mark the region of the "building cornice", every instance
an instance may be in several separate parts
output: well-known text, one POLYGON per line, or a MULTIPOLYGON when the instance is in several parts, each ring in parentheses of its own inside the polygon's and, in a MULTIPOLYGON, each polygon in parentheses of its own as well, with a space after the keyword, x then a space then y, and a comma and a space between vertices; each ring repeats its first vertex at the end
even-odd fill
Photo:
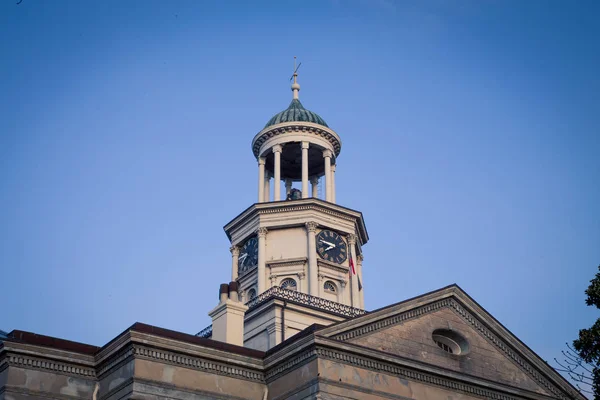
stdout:
MULTIPOLYGON (((313 210, 325 214, 329 216, 347 221, 355 225, 355 230, 358 235, 360 245, 363 245, 367 243, 369 239, 363 216, 361 212, 344 207, 316 198, 309 198, 297 200, 288 200, 253 204, 224 226, 224 230, 230 241, 232 238, 230 233, 239 227, 253 223, 258 226, 261 215, 266 215, 276 213, 282 214, 286 213, 313 210)), ((304 224, 298 223, 298 227, 304 224)))
POLYGON ((228 360, 229 362, 218 361, 209 357, 202 357, 195 355, 185 354, 147 346, 134 346, 133 350, 135 358, 145 359, 195 370, 223 375, 256 382, 264 382, 264 374, 262 371, 262 363, 258 364, 256 369, 252 368, 230 359, 231 354, 222 354, 218 360, 228 360))
POLYGON ((265 142, 274 137, 288 133, 301 132, 316 136, 317 137, 322 138, 329 142, 333 148, 336 157, 339 156, 341 149, 341 140, 338 134, 331 129, 322 125, 308 122, 294 121, 296 122, 285 122, 267 127, 256 134, 252 141, 252 150, 255 157, 258 159, 261 147, 265 142))
POLYGON ((44 346, 40 346, 32 344, 8 341, 4 341, 4 345, 0 349, 0 358, 3 354, 17 356, 15 355, 22 356, 41 357, 58 362, 70 363, 76 365, 91 367, 95 366, 95 357, 92 355, 83 354, 44 346))
POLYGON ((266 266, 269 268, 288 267, 298 266, 302 266, 306 264, 308 260, 308 258, 306 257, 298 257, 300 258, 295 258, 279 260, 270 260, 266 262, 266 266))
POLYGON ((114 370, 120 368, 124 364, 130 361, 134 358, 134 346, 129 342, 117 351, 113 353, 108 357, 104 358, 102 362, 98 362, 97 367, 97 375, 99 379, 106 374, 111 372, 114 370))
POLYGON ((1 371, 11 366, 46 371, 50 371, 57 374, 90 378, 95 378, 96 374, 94 357, 90 355, 73 352, 64 350, 7 340, 0 349, 0 371, 1 371))
POLYGON ((317 264, 320 268, 321 266, 325 267, 330 268, 339 272, 347 274, 349 273, 349 267, 348 267, 328 261, 319 258, 318 260, 317 258, 317 264))
POLYGON ((90 378, 96 378, 96 371, 94 367, 86 366, 71 362, 66 362, 44 357, 43 355, 35 356, 24 354, 14 354, 9 352, 4 356, 0 362, 0 370, 3 370, 7 367, 16 367, 23 368, 46 371, 50 371, 57 374, 90 378))

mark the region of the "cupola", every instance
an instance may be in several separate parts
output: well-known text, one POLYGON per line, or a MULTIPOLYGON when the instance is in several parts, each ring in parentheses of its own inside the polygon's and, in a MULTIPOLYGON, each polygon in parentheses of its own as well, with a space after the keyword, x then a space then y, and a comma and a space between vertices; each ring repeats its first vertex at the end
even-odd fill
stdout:
POLYGON ((295 67, 291 89, 293 93, 293 98, 288 108, 278 113, 269 120, 265 126, 254 138, 252 142, 253 155, 257 158, 259 166, 259 189, 258 202, 278 201, 290 198, 300 198, 318 197, 318 186, 320 178, 324 178, 324 187, 323 200, 335 203, 335 182, 336 160, 341 150, 341 141, 338 135, 331 129, 320 115, 305 108, 299 100, 300 86, 298 82, 297 68, 295 67), (295 181, 301 183, 300 194, 291 191, 295 181), (281 181, 285 183, 285 195, 281 194, 281 181), (272 177, 274 185, 272 199, 270 182, 272 177), (309 194, 309 181, 312 185, 312 189, 309 194))

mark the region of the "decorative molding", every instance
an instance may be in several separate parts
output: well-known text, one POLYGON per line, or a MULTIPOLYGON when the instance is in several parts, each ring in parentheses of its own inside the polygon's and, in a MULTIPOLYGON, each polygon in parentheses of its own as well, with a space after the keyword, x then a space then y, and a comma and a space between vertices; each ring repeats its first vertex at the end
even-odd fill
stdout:
MULTIPOLYGON (((278 213, 293 212, 310 210, 314 210, 330 216, 351 222, 356 224, 356 220, 362 218, 359 216, 351 216, 323 207, 313 204, 298 204, 291 206, 281 206, 274 208, 263 209, 259 209, 256 211, 260 214, 269 214, 278 213)), ((306 200, 307 199, 303 199, 299 201, 306 200)))
POLYGON ((278 153, 276 152, 281 153, 282 151, 282 146, 281 144, 277 144, 272 147, 272 152, 274 153, 278 153))
POLYGON ((258 165, 265 165, 265 158, 263 157, 259 157, 258 160, 258 165))
POLYGON ((51 371, 55 373, 85 377, 90 378, 96 378, 96 372, 94 368, 86 367, 75 364, 71 364, 63 362, 59 362, 52 360, 39 358, 18 354, 7 354, 3 362, 5 362, 10 366, 41 370, 51 371))
POLYGON ((332 153, 331 150, 327 149, 323 150, 323 154, 322 152, 324 158, 330 158, 332 157, 332 153))
POLYGON ((239 253, 240 247, 234 245, 229 248, 231 249, 229 249, 233 257, 235 257, 239 256, 239 253))
POLYGON ((512 361, 523 370, 535 381, 554 395, 561 399, 568 399, 563 392, 545 378, 534 368, 481 323, 465 309, 462 305, 452 298, 446 298, 384 319, 383 319, 367 325, 338 334, 333 336, 336 340, 347 341, 360 337, 429 313, 437 311, 443 308, 449 308, 453 310, 480 333, 486 340, 497 348, 506 355, 506 357, 512 361))
POLYGON ((301 144, 301 149, 309 149, 309 142, 305 141, 302 141, 301 144))
POLYGON ((340 284, 342 288, 342 289, 346 287, 347 283, 347 280, 340 280, 340 284))
POLYGON ((133 349, 133 345, 129 344, 125 348, 121 349, 118 353, 114 354, 108 358, 103 362, 97 366, 97 375, 99 378, 108 372, 121 365, 133 358, 134 351, 133 349))
POLYGON ((268 229, 263 227, 261 227, 257 229, 256 233, 259 238, 265 238, 268 232, 268 229))
POLYGON ((261 215, 267 214, 312 211, 330 216, 350 224, 354 227, 354 232, 358 234, 361 242, 357 249, 360 254, 360 246, 368 242, 368 235, 362 214, 360 212, 327 202, 317 198, 308 198, 289 201, 258 203, 249 207, 225 225, 224 230, 231 241, 232 239, 232 234, 236 233, 235 242, 237 243, 250 234, 249 227, 260 223, 261 215))
POLYGON ((306 257, 303 257, 299 258, 288 259, 278 260, 271 260, 266 262, 266 266, 269 268, 289 267, 292 266, 302 266, 306 264, 307 263, 307 259, 306 257))
POLYGON ((270 336, 271 335, 281 330, 280 329, 278 325, 279 324, 272 324, 267 326, 267 332, 270 336))
POLYGON ((349 273, 349 267, 348 267, 338 264, 319 258, 317 260, 317 264, 320 268, 321 266, 325 267, 330 268, 342 273, 347 274, 349 273))
POLYGON ((146 359, 183 367, 237 378, 257 382, 264 382, 264 374, 260 371, 206 359, 179 354, 164 350, 140 346, 134 346, 134 353, 135 357, 146 359))
POLYGON ((6 357, 2 357, 0 360, 0 373, 7 369, 9 365, 6 357))
POLYGON ((300 280, 304 280, 305 276, 306 278, 306 273, 304 272, 301 272, 297 273, 297 275, 299 279, 300 280))
POLYGON ((357 236, 354 234, 348 234, 347 237, 348 242, 349 246, 351 246, 355 245, 357 240, 357 236))
POLYGON ((318 223, 317 223, 313 221, 309 221, 311 222, 306 222, 305 224, 307 231, 311 233, 315 233, 318 226, 318 223))
POLYGON ((300 366, 299 364, 303 365, 307 362, 315 358, 317 354, 316 348, 312 348, 307 351, 302 352, 290 359, 286 360, 279 364, 267 370, 265 374, 265 379, 267 383, 271 382, 275 379, 281 374, 287 373, 290 370, 294 369, 300 366))
POLYGON ((323 311, 346 317, 355 317, 368 313, 364 310, 315 296, 293 290, 289 290, 278 287, 272 287, 245 304, 249 307, 249 311, 272 299, 276 299, 290 301, 317 309, 323 311))
POLYGON ((255 137, 252 144, 253 152, 255 157, 258 157, 261 146, 268 140, 274 137, 291 132, 300 132, 300 131, 324 138, 326 140, 332 145, 335 151, 335 155, 338 156, 341 150, 341 143, 339 137, 329 129, 316 124, 312 127, 313 124, 297 122, 285 122, 286 126, 277 126, 269 127, 269 129, 259 132, 255 137))
POLYGON ((211 338, 212 336, 212 332, 213 328, 212 324, 211 324, 197 333, 195 336, 203 338, 211 338))

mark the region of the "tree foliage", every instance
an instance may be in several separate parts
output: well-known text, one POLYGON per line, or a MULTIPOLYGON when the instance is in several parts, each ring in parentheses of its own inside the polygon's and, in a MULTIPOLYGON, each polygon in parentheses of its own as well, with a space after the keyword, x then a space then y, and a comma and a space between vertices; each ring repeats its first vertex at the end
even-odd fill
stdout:
MULTIPOLYGON (((580 391, 594 395, 594 400, 600 400, 600 318, 589 328, 579 330, 579 338, 574 340, 572 347, 567 344, 568 350, 562 352, 564 359, 561 363, 555 357, 555 361, 562 369, 557 370, 567 373, 576 383, 576 385, 580 391)), ((587 296, 586 300, 586 304, 600 309, 600 266, 598 266, 599 271, 591 281, 589 286, 585 292, 587 296)))

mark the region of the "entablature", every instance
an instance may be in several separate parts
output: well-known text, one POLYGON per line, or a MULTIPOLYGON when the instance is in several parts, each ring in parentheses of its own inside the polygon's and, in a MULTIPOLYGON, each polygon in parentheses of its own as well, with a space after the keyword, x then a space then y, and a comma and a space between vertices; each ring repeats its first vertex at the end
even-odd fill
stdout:
POLYGON ((251 206, 223 227, 232 245, 240 245, 260 228, 273 229, 281 229, 291 227, 304 226, 306 222, 311 221, 315 222, 320 226, 334 229, 346 234, 357 234, 358 238, 357 243, 361 246, 367 243, 369 238, 364 220, 361 212, 357 211, 315 198, 307 198, 298 200, 258 203, 251 206))

